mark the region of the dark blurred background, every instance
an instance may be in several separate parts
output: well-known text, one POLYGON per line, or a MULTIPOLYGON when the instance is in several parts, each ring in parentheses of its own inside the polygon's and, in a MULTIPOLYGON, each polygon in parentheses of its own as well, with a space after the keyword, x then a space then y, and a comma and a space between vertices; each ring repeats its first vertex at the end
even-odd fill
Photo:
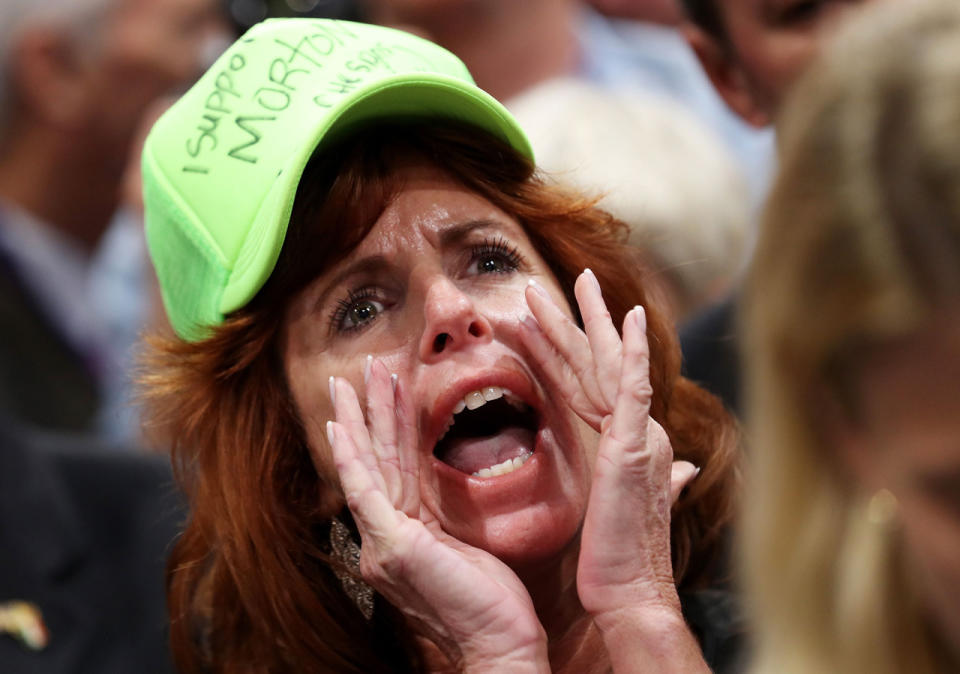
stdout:
POLYGON ((241 33, 254 24, 267 18, 278 17, 320 17, 350 20, 364 20, 356 2, 349 0, 224 0, 224 6, 231 22, 235 25, 237 32, 241 33))

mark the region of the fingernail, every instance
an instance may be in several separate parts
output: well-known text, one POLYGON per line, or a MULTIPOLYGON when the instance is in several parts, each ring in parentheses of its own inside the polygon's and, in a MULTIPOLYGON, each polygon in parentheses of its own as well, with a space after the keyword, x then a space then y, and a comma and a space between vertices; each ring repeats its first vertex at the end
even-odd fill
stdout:
POLYGON ((329 444, 332 446, 334 443, 334 436, 332 424, 332 421, 328 420, 326 423, 326 432, 329 444))
POLYGON ((392 388, 394 393, 396 393, 397 386, 398 382, 398 376, 396 373, 392 373, 390 377, 391 381, 392 388))
POLYGON ((695 467, 695 469, 692 479, 696 478, 700 473, 701 472, 701 468, 699 467, 695 467))
POLYGON ((530 315, 524 315, 520 320, 521 325, 526 329, 532 332, 536 332, 539 328, 537 321, 530 315))
POLYGON ((331 403, 334 405, 336 404, 335 381, 335 377, 331 375, 328 380, 331 403))
POLYGON ((528 286, 536 292, 543 297, 548 298, 547 294, 543 287, 533 279, 528 279, 528 286))
POLYGON ((364 372, 364 381, 365 385, 368 385, 370 376, 373 357, 368 354, 365 359, 364 372))
POLYGON ((597 278, 590 268, 584 268, 583 274, 590 278, 597 291, 600 292, 601 290, 599 282, 597 278))
POLYGON ((642 333, 646 333, 647 325, 646 320, 645 309, 639 305, 634 306, 634 319, 639 329, 642 333))

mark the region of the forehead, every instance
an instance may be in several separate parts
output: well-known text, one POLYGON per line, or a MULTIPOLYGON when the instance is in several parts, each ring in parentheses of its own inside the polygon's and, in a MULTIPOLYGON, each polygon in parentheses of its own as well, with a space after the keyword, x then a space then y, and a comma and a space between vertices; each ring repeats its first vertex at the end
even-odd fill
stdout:
POLYGON ((440 247, 450 239, 451 233, 462 234, 468 231, 497 231, 514 236, 525 236, 522 228, 513 217, 481 195, 471 190, 425 160, 411 159, 401 163, 395 170, 402 180, 397 191, 377 220, 371 230, 350 257, 382 253, 398 249, 418 249, 424 246, 440 247))

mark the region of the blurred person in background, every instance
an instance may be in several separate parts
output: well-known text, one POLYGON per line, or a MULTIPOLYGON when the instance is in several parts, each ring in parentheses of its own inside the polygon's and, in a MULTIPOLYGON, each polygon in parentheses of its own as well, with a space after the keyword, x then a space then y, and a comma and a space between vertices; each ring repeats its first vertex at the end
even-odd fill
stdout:
POLYGON ((679 25, 683 18, 683 12, 677 0, 588 0, 588 4, 607 16, 627 18, 669 25, 679 25))
POLYGON ((0 410, 12 421, 36 428, 111 434, 111 426, 130 426, 115 405, 121 403, 131 338, 147 311, 145 264, 140 236, 124 226, 105 236, 120 202, 122 180, 143 113, 156 98, 184 87, 200 73, 223 36, 216 0, 5 0, 0 6, 0 322, 5 328, 0 354, 0 410))
POLYGON ((554 179, 600 197, 599 205, 630 226, 630 242, 641 249, 653 274, 646 280, 650 286, 660 285, 675 323, 724 296, 742 271, 744 242, 752 216, 747 185, 726 148, 686 108, 673 101, 614 91, 573 78, 557 78, 537 86, 512 100, 511 108, 530 138, 539 164, 554 179))
POLYGON ((134 446, 105 442, 112 421, 104 412, 122 375, 116 371, 124 356, 112 331, 120 321, 127 333, 135 333, 145 307, 142 247, 127 218, 120 229, 111 229, 141 117, 155 98, 185 85, 199 73, 217 30, 214 0, 4 0, 0 5, 0 324, 4 329, 0 347, 0 670, 7 674, 26 672, 170 672, 162 576, 165 554, 179 523, 176 499, 171 496, 169 463, 164 458, 117 452, 134 446))
POLYGON ((817 54, 825 37, 829 36, 850 11, 876 0, 787 0, 779 2, 758 2, 754 0, 682 0, 689 22, 684 28, 684 32, 716 90, 733 110, 746 122, 755 126, 765 126, 775 122, 778 109, 794 83, 817 54))
POLYGON ((232 25, 232 32, 236 35, 242 34, 253 25, 269 18, 324 18, 353 21, 362 21, 358 0, 223 0, 224 9, 232 25))
MULTIPOLYGON (((687 16, 682 29, 718 93, 742 120, 758 128, 775 123, 781 101, 818 52, 823 42, 851 11, 874 0, 815 1, 787 0, 780 2, 762 2, 754 0, 681 0, 687 16)), ((737 298, 735 294, 694 317, 681 331, 685 375, 719 396, 733 412, 740 412, 739 340, 735 320, 737 298)))
MULTIPOLYGON (((664 98, 687 107, 695 117, 725 144, 749 182, 752 204, 764 192, 771 168, 772 142, 771 134, 751 128, 728 110, 702 71, 693 52, 674 26, 647 20, 612 19, 597 13, 587 3, 565 0, 360 0, 359 4, 368 21, 413 30, 456 53, 466 63, 478 85, 512 108, 512 98, 555 77, 574 77, 614 91, 628 91, 664 98)), ((566 129, 555 129, 560 137, 566 129)))
POLYGON ((773 191, 744 300, 751 442, 758 448, 745 504, 744 573, 756 641, 756 671, 780 674, 822 672, 923 674, 960 671, 960 256, 960 4, 946 1, 880 4, 846 29, 790 97, 780 120, 783 169, 773 191))

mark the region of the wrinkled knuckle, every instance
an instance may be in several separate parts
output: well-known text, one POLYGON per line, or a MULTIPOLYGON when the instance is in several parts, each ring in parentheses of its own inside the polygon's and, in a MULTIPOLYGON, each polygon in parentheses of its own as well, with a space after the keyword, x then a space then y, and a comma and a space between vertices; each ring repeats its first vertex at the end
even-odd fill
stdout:
POLYGON ((628 462, 635 463, 646 457, 646 453, 643 449, 643 444, 640 438, 634 435, 630 434, 625 437, 618 435, 616 431, 611 429, 607 438, 608 445, 617 455, 625 457, 628 462))
POLYGON ((671 443, 668 435, 664 427, 657 422, 651 419, 649 423, 649 431, 650 439, 655 443, 658 448, 669 450, 671 447, 671 443))
POLYGON ((648 380, 645 379, 631 386, 629 390, 632 397, 639 402, 646 403, 652 399, 653 395, 653 389, 648 380))
POLYGON ((379 560, 379 555, 373 555, 361 554, 359 569, 361 577, 372 586, 376 588, 384 587, 387 582, 390 578, 390 575, 382 565, 379 560))
POLYGON ((352 513, 356 514, 363 506, 363 499, 361 493, 354 491, 347 491, 345 495, 348 508, 352 513))
POLYGON ((629 443, 628 439, 622 437, 616 429, 612 428, 608 431, 607 440, 609 446, 615 449, 621 450, 627 448, 629 443))
POLYGON ((405 570, 410 566, 408 555, 394 544, 388 550, 384 550, 379 559, 379 566, 385 580, 395 580, 404 577, 405 570))
POLYGON ((365 505, 367 499, 371 496, 374 491, 374 487, 370 487, 360 490, 348 490, 345 495, 348 507, 352 513, 356 514, 362 511, 365 505))
POLYGON ((672 444, 668 435, 663 427, 657 423, 651 420, 648 430, 648 439, 647 443, 651 452, 655 454, 659 457, 664 457, 670 459, 673 457, 673 451, 672 444))
POLYGON ((609 472, 614 472, 620 469, 620 465, 607 453, 599 453, 596 459, 594 470, 595 475, 606 474, 609 472))

